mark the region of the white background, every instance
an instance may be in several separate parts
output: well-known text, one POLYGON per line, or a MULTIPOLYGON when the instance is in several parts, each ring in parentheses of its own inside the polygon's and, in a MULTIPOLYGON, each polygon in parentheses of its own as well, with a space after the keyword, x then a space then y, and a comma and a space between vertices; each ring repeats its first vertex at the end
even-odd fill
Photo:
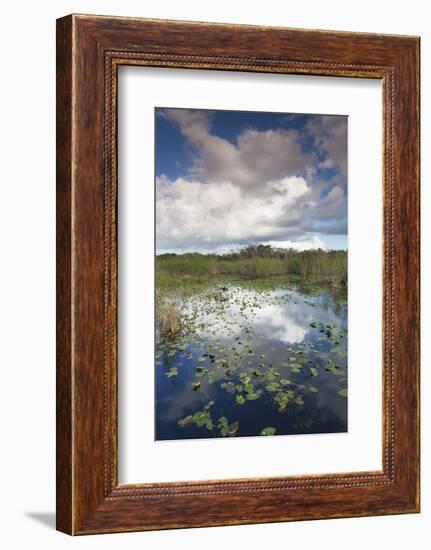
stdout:
MULTIPOLYGON (((55 18, 71 12, 96 13, 345 30, 413 34, 422 35, 422 151, 431 151, 430 97, 431 35, 427 2, 385 0, 356 2, 307 0, 296 4, 268 0, 264 3, 195 0, 143 2, 129 0, 25 2, 17 0, 2 6, 2 79, 0 109, 2 141, 0 220, 1 250, 0 292, 2 389, 0 400, 1 435, 1 544, 6 548, 142 548, 158 549, 184 547, 190 549, 232 547, 261 548, 266 545, 301 548, 362 549, 366 547, 386 547, 396 550, 428 548, 431 518, 430 437, 431 402, 425 391, 422 412, 423 439, 422 514, 418 515, 324 521, 86 537, 73 539, 54 531, 54 484, 55 340, 54 276, 55 224, 55 18)), ((431 344, 428 335, 431 330, 431 215, 430 163, 423 153, 422 234, 423 249, 422 274, 423 310, 422 387, 430 387, 431 344)))
POLYGON ((382 372, 381 368, 382 192, 381 180, 382 168, 382 88, 379 80, 350 79, 203 71, 192 71, 137 67, 121 67, 119 75, 119 422, 119 481, 125 483, 217 479, 381 470, 382 424, 381 418, 382 372), (154 311, 154 277, 153 270, 154 248, 154 106, 284 111, 303 113, 348 114, 349 220, 348 236, 349 258, 349 370, 348 433, 340 434, 237 438, 165 441, 154 441, 154 342, 153 333, 154 311), (363 223, 363 212, 367 212, 367 224, 363 223), (362 299, 366 288, 367 300, 362 299))

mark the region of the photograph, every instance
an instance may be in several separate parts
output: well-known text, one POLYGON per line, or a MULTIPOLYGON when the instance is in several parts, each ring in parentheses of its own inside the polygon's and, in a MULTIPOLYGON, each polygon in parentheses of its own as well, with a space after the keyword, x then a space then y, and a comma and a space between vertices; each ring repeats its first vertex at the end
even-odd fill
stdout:
POLYGON ((339 433, 348 430, 348 115, 340 115, 191 109, 155 107, 155 143, 155 441, 171 440, 339 433))
POLYGON ((2 4, 3 83, 0 88, 2 141, 1 252, 2 373, 1 538, 4 550, 144 550, 259 550, 273 544, 303 550, 426 549, 430 544, 431 506, 431 402, 426 396, 431 379, 431 269, 431 184, 431 162, 425 161, 431 146, 431 31, 428 2, 381 1, 233 2, 108 0, 58 0, 54 2, 9 2, 2 4))

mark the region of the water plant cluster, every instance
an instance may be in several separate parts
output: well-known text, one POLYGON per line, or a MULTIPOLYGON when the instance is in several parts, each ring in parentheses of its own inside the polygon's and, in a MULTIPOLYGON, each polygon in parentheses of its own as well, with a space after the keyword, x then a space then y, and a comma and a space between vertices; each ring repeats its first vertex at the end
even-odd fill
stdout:
MULTIPOLYGON (((314 407, 317 412, 319 392, 330 392, 333 400, 345 400, 347 396, 347 328, 336 315, 330 318, 326 301, 332 299, 322 287, 311 285, 305 294, 285 281, 262 281, 258 284, 233 281, 214 284, 193 292, 187 292, 170 299, 175 304, 181 316, 181 328, 174 333, 157 331, 156 366, 163 373, 162 384, 169 384, 172 400, 179 396, 189 396, 190 408, 185 414, 175 420, 176 437, 188 437, 188 432, 193 432, 192 437, 229 437, 241 435, 272 435, 282 433, 311 433, 316 420, 309 412, 314 407), (301 314, 300 321, 289 326, 289 318, 277 320, 277 315, 284 311, 301 314)), ((338 300, 338 307, 346 308, 345 302, 338 300)))

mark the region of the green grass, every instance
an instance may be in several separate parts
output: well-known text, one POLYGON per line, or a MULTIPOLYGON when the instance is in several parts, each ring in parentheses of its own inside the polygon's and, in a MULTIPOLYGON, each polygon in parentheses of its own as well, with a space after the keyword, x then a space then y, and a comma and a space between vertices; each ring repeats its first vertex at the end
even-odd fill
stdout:
POLYGON ((237 278, 245 280, 256 280, 277 277, 286 277, 302 281, 327 282, 335 286, 347 287, 347 251, 331 251, 315 250, 299 252, 279 250, 266 246, 259 246, 245 248, 239 252, 223 255, 191 253, 179 254, 167 254, 156 256, 156 280, 157 288, 166 290, 182 287, 199 287, 218 280, 237 278))

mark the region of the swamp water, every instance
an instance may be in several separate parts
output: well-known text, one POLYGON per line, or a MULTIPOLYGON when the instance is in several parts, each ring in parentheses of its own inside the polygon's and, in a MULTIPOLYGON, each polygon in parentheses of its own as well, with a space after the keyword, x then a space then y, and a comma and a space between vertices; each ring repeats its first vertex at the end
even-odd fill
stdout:
POLYGON ((165 440, 244 436, 347 432, 347 305, 345 289, 333 290, 329 287, 302 287, 281 281, 270 283, 263 284, 233 283, 216 284, 182 298, 174 298, 183 318, 182 329, 176 336, 162 337, 156 334, 156 440, 165 440))

